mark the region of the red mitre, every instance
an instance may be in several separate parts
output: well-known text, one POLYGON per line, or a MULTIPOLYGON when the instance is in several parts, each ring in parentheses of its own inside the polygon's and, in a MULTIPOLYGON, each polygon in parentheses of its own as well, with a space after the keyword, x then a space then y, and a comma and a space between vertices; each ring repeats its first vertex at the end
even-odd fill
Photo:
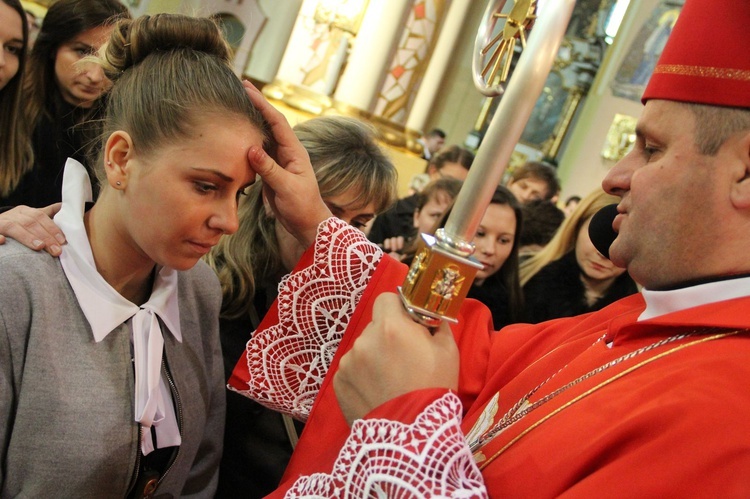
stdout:
POLYGON ((678 19, 642 97, 642 102, 652 99, 661 99, 731 107, 750 108, 750 0, 686 0, 678 19))

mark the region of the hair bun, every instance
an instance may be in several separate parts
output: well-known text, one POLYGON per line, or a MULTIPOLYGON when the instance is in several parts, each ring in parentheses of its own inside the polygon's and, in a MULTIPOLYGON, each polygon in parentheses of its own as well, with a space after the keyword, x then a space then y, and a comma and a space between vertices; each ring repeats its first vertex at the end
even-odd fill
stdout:
POLYGON ((145 15, 135 19, 122 19, 116 23, 109 41, 102 49, 102 65, 108 78, 114 82, 124 72, 140 63, 153 53, 162 53, 182 49, 187 49, 206 53, 217 57, 227 63, 231 62, 231 49, 227 43, 220 28, 214 20, 206 18, 195 18, 179 15, 161 13, 151 16, 145 15))

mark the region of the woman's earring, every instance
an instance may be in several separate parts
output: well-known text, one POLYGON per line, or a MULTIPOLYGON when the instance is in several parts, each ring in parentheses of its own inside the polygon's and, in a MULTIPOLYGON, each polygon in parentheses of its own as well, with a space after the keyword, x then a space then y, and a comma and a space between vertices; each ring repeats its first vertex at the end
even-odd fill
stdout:
POLYGON ((116 181, 116 186, 119 186, 117 187, 121 186, 121 182, 120 181, 116 181))
POLYGON ((111 161, 107 160, 109 161, 106 162, 107 166, 111 166, 111 164, 112 166, 111 161))

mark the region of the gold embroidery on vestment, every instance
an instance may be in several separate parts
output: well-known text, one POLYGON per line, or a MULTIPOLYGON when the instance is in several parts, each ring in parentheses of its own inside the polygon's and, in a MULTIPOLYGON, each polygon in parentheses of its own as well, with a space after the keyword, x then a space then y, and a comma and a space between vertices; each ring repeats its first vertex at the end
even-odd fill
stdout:
POLYGON ((654 70, 654 74, 673 74, 687 76, 695 76, 735 80, 742 81, 750 81, 750 70, 744 70, 727 68, 699 66, 670 64, 659 64, 654 70))

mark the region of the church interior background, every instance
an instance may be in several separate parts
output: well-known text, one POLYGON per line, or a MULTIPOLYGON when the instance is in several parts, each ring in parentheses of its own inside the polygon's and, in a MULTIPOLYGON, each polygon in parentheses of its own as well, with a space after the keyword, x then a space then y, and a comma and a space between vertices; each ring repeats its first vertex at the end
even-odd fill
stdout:
MULTIPOLYGON (((274 104, 284 112, 292 124, 322 114, 344 114, 358 117, 374 125, 381 133, 383 144, 399 170, 399 192, 404 195, 411 177, 425 168, 417 138, 435 127, 447 132, 446 143, 476 149, 486 137, 487 127, 501 97, 485 97, 473 87, 472 68, 477 32, 488 4, 506 14, 519 0, 123 0, 134 15, 169 12, 218 17, 235 51, 234 63, 237 74, 254 82, 274 104)), ((680 9, 683 0, 578 0, 552 69, 512 157, 509 168, 528 160, 544 160, 557 165, 563 188, 561 200, 571 195, 585 195, 598 186, 609 168, 626 153, 634 139, 634 125, 641 111, 640 96, 680 9)), ((22 0, 26 7, 40 18, 52 0, 22 0)), ((537 4, 537 14, 543 17, 547 0, 525 0, 537 4)), ((515 46, 514 61, 522 49, 520 43, 515 46)))

